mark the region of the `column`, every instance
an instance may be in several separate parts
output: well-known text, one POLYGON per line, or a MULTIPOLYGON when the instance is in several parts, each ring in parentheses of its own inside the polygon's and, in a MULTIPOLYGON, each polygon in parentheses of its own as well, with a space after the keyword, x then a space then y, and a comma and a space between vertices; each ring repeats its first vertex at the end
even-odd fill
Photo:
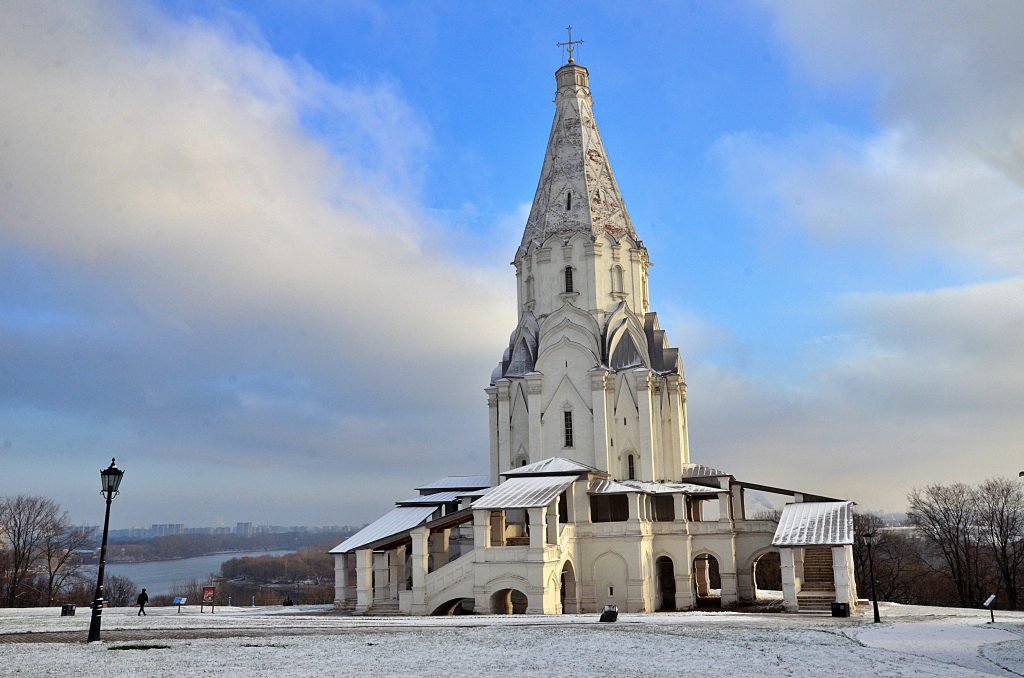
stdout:
POLYGON ((369 549, 362 549, 355 552, 356 564, 356 611, 362 613, 367 611, 372 604, 373 598, 373 551, 369 549))
POLYGON ((734 520, 745 520, 745 504, 744 491, 742 486, 738 484, 735 484, 731 486, 732 514, 734 520))
POLYGON ((433 557, 433 570, 439 569, 449 563, 449 541, 450 529, 445 529, 434 532, 430 535, 430 553, 433 557))
POLYGON ((691 537, 684 539, 681 555, 675 561, 676 593, 676 610, 683 610, 689 609, 695 606, 695 602, 692 589, 693 583, 693 575, 691 574, 692 554, 691 537))
POLYGON ((417 615, 427 615, 430 611, 426 609, 426 584, 425 580, 428 572, 428 559, 429 533, 426 527, 420 527, 411 531, 411 556, 410 566, 412 571, 413 587, 413 600, 410 614, 417 615))
POLYGON ((547 518, 546 522, 547 532, 547 543, 551 545, 558 545, 559 526, 558 503, 561 499, 556 497, 552 504, 547 507, 547 518))
POLYGON ((491 544, 490 537, 490 510, 483 509, 473 511, 473 528, 474 550, 481 549, 490 548, 491 544))
POLYGON ((542 548, 545 543, 547 507, 527 508, 530 530, 530 548, 542 548))
POLYGON ((646 370, 635 370, 639 416, 638 453, 640 464, 638 475, 640 480, 650 481, 655 480, 654 475, 655 468, 652 423, 652 392, 651 373, 646 370))
POLYGON ((375 603, 384 601, 388 598, 389 590, 389 578, 390 570, 387 552, 373 552, 373 600, 375 603))
POLYGON ((346 565, 345 554, 335 554, 335 598, 334 602, 335 606, 341 606, 347 601, 348 581, 349 574, 346 565))
POLYGON ((796 549, 790 548, 779 548, 781 564, 781 575, 783 591, 783 606, 786 611, 794 612, 799 610, 797 595, 799 590, 797 583, 794 553, 796 549))
POLYGON ((710 590, 710 583, 708 561, 703 558, 699 558, 693 561, 693 577, 698 597, 708 597, 710 590))
POLYGON ((510 392, 511 382, 507 379, 499 379, 496 384, 497 394, 497 427, 499 470, 508 470, 511 466, 510 406, 510 392))
POLYGON ((718 493, 719 509, 719 522, 728 525, 731 531, 732 515, 732 498, 730 480, 727 476, 719 479, 720 484, 722 491, 718 493))
POLYGON ((395 548, 388 553, 389 561, 389 579, 390 597, 397 600, 399 596, 399 591, 405 590, 406 583, 405 562, 406 548, 404 545, 395 548))
POLYGON ((849 567, 851 558, 847 557, 847 550, 852 557, 852 546, 833 546, 831 549, 836 602, 844 602, 849 604, 851 611, 855 609, 857 596, 853 569, 849 567))
POLYGON ((543 382, 543 375, 539 373, 529 373, 525 378, 527 385, 527 400, 529 423, 529 459, 531 463, 541 460, 546 457, 542 448, 541 397, 543 382))
POLYGON ((609 386, 609 380, 607 371, 601 370, 591 373, 591 382, 595 457, 595 464, 600 470, 608 472, 612 468, 611 453, 609 442, 607 415, 607 403, 606 390, 609 386))

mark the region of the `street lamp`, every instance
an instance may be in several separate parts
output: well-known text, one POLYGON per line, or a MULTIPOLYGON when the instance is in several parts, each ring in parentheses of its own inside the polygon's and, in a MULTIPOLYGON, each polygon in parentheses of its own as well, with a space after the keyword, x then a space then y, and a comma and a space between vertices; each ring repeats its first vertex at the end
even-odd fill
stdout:
POLYGON ((101 493, 106 499, 106 507, 95 596, 92 606, 92 614, 88 638, 88 642, 100 641, 101 617, 104 600, 104 589, 103 585, 111 502, 116 494, 124 472, 116 467, 116 460, 112 459, 111 465, 100 472, 101 478, 101 493))
POLYGON ((873 557, 872 546, 874 545, 875 535, 871 532, 862 535, 862 541, 868 550, 869 560, 869 569, 871 584, 873 602, 874 616, 874 623, 880 623, 880 619, 878 603, 878 598, 876 588, 876 582, 873 567, 873 557))

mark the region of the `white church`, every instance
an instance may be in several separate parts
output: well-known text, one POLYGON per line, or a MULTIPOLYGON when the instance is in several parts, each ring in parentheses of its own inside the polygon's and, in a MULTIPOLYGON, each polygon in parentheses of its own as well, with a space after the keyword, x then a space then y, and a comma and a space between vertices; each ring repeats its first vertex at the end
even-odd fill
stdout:
POLYGON ((568 63, 557 70, 554 118, 532 207, 514 260, 519 320, 486 391, 490 439, 490 475, 446 477, 416 488, 417 495, 397 502, 394 509, 335 547, 337 608, 357 614, 430 614, 593 613, 613 604, 624 613, 749 604, 757 600, 757 562, 767 554, 779 554, 784 606, 787 610, 829 609, 832 602, 856 604, 852 551, 852 503, 746 482, 712 466, 692 462, 688 443, 687 390, 682 361, 649 305, 648 278, 651 261, 626 209, 593 115, 588 70, 574 62, 570 51, 568 63), (753 519, 746 511, 745 494, 751 490, 790 496, 778 522, 753 519))

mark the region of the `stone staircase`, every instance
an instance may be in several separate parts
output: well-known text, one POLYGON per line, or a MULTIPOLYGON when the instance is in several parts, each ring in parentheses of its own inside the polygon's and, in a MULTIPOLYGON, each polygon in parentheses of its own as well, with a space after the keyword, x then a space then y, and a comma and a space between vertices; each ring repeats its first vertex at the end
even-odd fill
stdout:
POLYGON ((831 603, 835 602, 834 578, 831 549, 827 548, 807 548, 804 553, 803 580, 802 588, 797 597, 800 612, 831 612, 831 603))
POLYGON ((399 610, 399 600, 387 600, 383 601, 374 602, 364 616, 379 616, 383 617, 406 616, 399 610))

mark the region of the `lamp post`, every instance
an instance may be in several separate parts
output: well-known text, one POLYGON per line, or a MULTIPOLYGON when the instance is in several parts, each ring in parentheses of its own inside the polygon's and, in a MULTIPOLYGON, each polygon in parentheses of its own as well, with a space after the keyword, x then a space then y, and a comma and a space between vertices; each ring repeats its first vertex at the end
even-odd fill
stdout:
POLYGON ((869 532, 862 536, 862 541, 868 550, 869 560, 869 572, 870 576, 872 593, 874 616, 874 623, 880 623, 880 619, 876 586, 876 582, 873 567, 873 553, 872 548, 874 544, 875 538, 874 534, 869 532))
POLYGON ((113 498, 118 492, 118 488, 124 472, 116 467, 116 460, 112 459, 111 465, 100 472, 101 478, 101 494, 105 496, 106 502, 106 508, 101 547, 95 598, 92 605, 92 613, 88 638, 88 642, 100 641, 101 618, 104 601, 104 589, 103 585, 111 502, 113 498))

